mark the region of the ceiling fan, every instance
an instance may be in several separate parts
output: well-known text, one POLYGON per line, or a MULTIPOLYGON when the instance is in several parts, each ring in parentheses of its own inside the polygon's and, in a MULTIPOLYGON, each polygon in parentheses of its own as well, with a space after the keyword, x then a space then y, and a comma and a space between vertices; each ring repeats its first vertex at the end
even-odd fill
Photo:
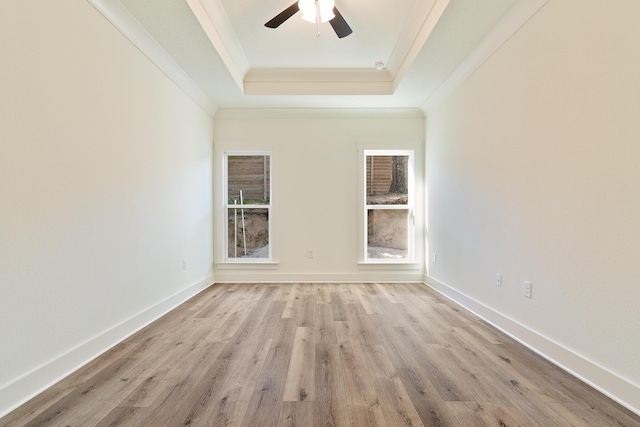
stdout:
MULTIPOLYGON (((300 10, 303 12, 303 19, 317 24, 318 28, 321 22, 329 22, 334 30, 339 39, 347 36, 352 33, 352 30, 335 6, 334 0, 300 0, 288 7, 264 25, 269 28, 277 28, 283 23, 300 10)), ((319 28, 317 34, 319 37, 319 28)))

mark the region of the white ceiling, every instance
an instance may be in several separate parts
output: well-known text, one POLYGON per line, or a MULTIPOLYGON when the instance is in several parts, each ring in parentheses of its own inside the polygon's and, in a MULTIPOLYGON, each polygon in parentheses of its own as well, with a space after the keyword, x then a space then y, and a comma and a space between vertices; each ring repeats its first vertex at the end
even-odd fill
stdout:
POLYGON ((385 7, 386 0, 338 0, 337 8, 356 32, 342 39, 338 39, 329 23, 320 24, 320 36, 316 38, 316 25, 302 20, 300 11, 276 29, 268 29, 262 25, 282 10, 292 4, 295 0, 272 0, 259 3, 248 1, 220 0, 251 66, 258 68, 373 68, 376 61, 382 60, 386 63, 391 55, 415 0, 396 0, 391 8, 385 7), (367 21, 366 27, 360 24, 367 21), (376 28, 385 28, 377 32, 376 28))
POLYGON ((405 109, 422 108, 457 75, 461 75, 461 65, 475 57, 475 62, 481 61, 494 51, 548 0, 336 0, 336 6, 353 30, 351 35, 339 40, 328 23, 320 25, 320 36, 316 38, 316 25, 302 20, 300 11, 276 29, 264 28, 265 23, 295 1, 289 0, 88 0, 180 86, 207 110, 213 111, 217 108, 312 108, 405 109), (374 68, 377 61, 385 62, 386 69, 380 72, 374 68), (478 49, 485 46, 485 54, 478 54, 478 49))

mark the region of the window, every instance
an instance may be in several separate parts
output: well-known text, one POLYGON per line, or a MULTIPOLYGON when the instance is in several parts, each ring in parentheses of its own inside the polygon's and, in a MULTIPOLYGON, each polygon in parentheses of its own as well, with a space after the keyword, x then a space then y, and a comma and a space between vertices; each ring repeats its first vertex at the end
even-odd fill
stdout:
POLYGON ((365 194, 364 224, 365 230, 364 253, 366 262, 393 262, 408 263, 413 262, 413 230, 414 226, 413 203, 413 151, 385 150, 364 150, 365 194))
POLYGON ((271 154, 267 152, 229 152, 224 154, 225 176, 224 186, 225 236, 225 247, 224 252, 226 261, 242 261, 246 262, 271 260, 271 250, 270 246, 272 201, 271 196, 271 154))

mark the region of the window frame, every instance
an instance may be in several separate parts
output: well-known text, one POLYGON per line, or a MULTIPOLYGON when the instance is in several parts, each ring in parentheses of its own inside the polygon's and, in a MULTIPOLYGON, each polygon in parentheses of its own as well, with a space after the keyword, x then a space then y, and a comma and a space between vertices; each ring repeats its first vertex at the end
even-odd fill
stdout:
POLYGON ((360 190, 362 195, 360 204, 361 208, 360 223, 361 221, 360 264, 370 265, 377 264, 414 264, 416 252, 415 249, 415 203, 416 199, 415 186, 415 150, 411 149, 363 149, 360 161, 361 167, 361 175, 360 190), (399 205, 371 205, 367 204, 367 158, 371 156, 408 156, 407 175, 408 173, 407 182, 408 189, 407 200, 407 204, 399 205), (369 210, 407 210, 407 257, 402 259, 394 258, 370 258, 368 255, 368 214, 369 210))
POLYGON ((221 218, 223 239, 222 244, 222 263, 227 264, 258 264, 273 263, 274 246, 273 242, 274 218, 274 194, 273 190, 274 174, 274 157, 272 151, 258 150, 225 150, 222 154, 222 203, 221 218), (228 190, 228 158, 235 156, 269 156, 269 204, 251 204, 235 205, 229 203, 228 190), (232 209, 240 209, 239 205, 244 209, 261 209, 267 211, 268 219, 268 257, 264 258, 253 258, 229 257, 229 241, 228 216, 232 209))

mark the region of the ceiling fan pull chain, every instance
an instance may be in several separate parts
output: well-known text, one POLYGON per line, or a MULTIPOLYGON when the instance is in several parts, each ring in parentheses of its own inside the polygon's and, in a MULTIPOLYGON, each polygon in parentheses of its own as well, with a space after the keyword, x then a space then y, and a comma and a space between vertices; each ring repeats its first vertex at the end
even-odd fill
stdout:
POLYGON ((269 28, 277 28, 292 16, 300 10, 303 14, 302 19, 311 23, 316 22, 316 37, 320 36, 320 23, 329 22, 339 39, 345 37, 353 32, 335 6, 335 0, 299 0, 287 8, 264 25, 269 28))
POLYGON ((319 0, 315 0, 316 12, 316 22, 317 30, 316 37, 320 37, 320 26, 321 20, 320 9, 319 0))

